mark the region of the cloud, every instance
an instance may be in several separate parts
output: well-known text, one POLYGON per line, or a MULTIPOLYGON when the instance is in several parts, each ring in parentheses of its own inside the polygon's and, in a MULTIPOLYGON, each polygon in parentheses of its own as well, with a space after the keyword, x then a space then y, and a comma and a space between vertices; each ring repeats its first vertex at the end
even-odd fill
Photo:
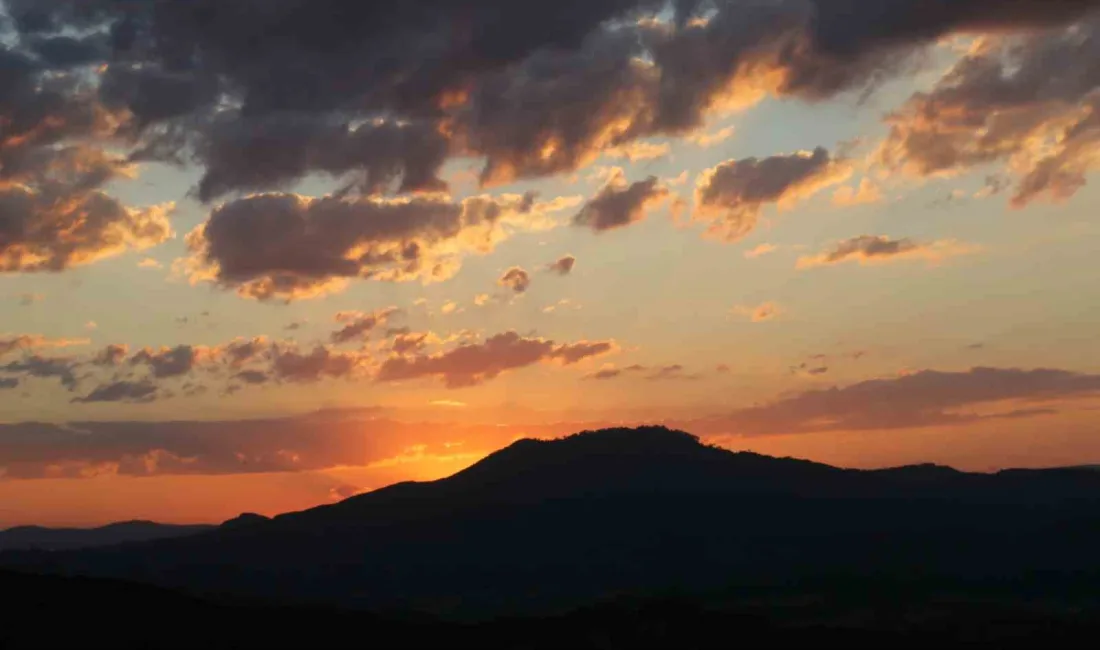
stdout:
POLYGON ((800 257, 796 267, 802 269, 840 264, 848 262, 857 262, 862 265, 887 263, 897 261, 921 259, 930 262, 937 262, 950 257, 975 253, 979 248, 952 240, 945 240, 928 243, 920 243, 908 238, 892 239, 886 236, 863 235, 839 242, 832 249, 813 256, 800 257))
POLYGON ((700 133, 694 134, 688 138, 690 142, 704 148, 713 146, 722 142, 733 136, 736 130, 735 126, 728 126, 713 132, 700 133))
POLYGON ((0 378, 0 390, 9 390, 17 388, 20 384, 20 380, 17 378, 0 378))
POLYGON ((103 348, 100 352, 95 355, 92 361, 95 365, 111 367, 119 366, 124 362, 129 350, 128 346, 124 344, 109 344, 103 348))
POLYGON ((682 365, 676 364, 656 368, 645 378, 650 381, 692 381, 701 379, 703 377, 698 374, 691 374, 687 373, 682 365))
POLYGON ((267 374, 261 371, 253 370, 246 370, 235 374, 232 377, 250 385, 259 385, 268 382, 270 378, 267 374))
MULTIPOLYGON (((1000 176, 1011 178, 1015 184, 1011 205, 1020 208, 1040 199, 1063 200, 1073 196, 1086 183, 1086 175, 1100 164, 1100 73, 1092 66, 1082 67, 1080 62, 1095 60, 1100 54, 1100 14, 1096 14, 1067 28, 1037 31, 1024 36, 988 39, 965 55, 929 92, 916 93, 887 119, 891 130, 876 155, 879 162, 888 168, 915 177, 945 177, 996 164, 1004 165, 1000 176)), ((981 195, 993 195, 1007 183, 1003 178, 981 195)), ((1096 3, 1072 3, 1079 9, 1096 3)))
POLYGON ((576 262, 576 258, 572 255, 565 255, 547 266, 547 270, 561 276, 569 275, 575 266, 576 262))
POLYGON ((326 379, 344 379, 354 377, 364 370, 369 358, 363 354, 336 351, 326 346, 318 345, 308 352, 303 352, 295 346, 275 346, 271 369, 274 377, 282 381, 297 383, 317 382, 326 379))
POLYGON ((747 259, 755 259, 772 253, 778 250, 777 246, 767 243, 763 243, 744 253, 744 257, 747 259))
POLYGON ((531 283, 530 275, 523 269, 519 267, 511 267, 498 279, 497 284, 510 290, 517 294, 526 292, 531 283))
POLYGON ((150 257, 146 257, 139 261, 138 266, 139 268, 150 269, 160 269, 164 267, 159 261, 154 258, 150 257))
POLYGON ((709 224, 708 235, 727 241, 736 241, 746 236, 755 228, 760 214, 765 206, 775 204, 782 208, 808 198, 827 187, 843 181, 851 174, 851 166, 847 161, 834 159, 826 149, 820 147, 811 152, 803 152, 760 159, 729 160, 703 172, 696 181, 694 220, 709 224))
POLYGON ((146 380, 136 382, 124 380, 110 383, 96 388, 86 396, 74 398, 73 402, 84 403, 111 402, 144 403, 151 402, 156 398, 157 386, 150 381, 146 380))
POLYGON ((463 311, 458 308, 458 304, 453 301, 446 301, 440 308, 440 312, 444 315, 448 315, 463 311))
POLYGON ((733 314, 748 318, 751 322, 756 323, 764 322, 772 320, 780 316, 783 312, 782 308, 777 304, 773 302, 766 302, 756 306, 736 306, 731 311, 733 314))
POLYGON ((877 203, 883 200, 881 189, 871 179, 864 177, 856 187, 844 186, 837 189, 833 196, 833 204, 840 207, 850 207, 867 204, 877 203))
POLYGON ((763 405, 738 410, 724 418, 724 424, 732 433, 761 434, 913 428, 961 424, 1010 416, 1018 412, 983 414, 974 412, 975 407, 1009 401, 1023 401, 1031 403, 1088 396, 1100 392, 1100 376, 1053 369, 1022 370, 978 367, 962 372, 924 370, 892 378, 868 380, 840 388, 807 391, 763 405))
POLYGON ((475 306, 482 307, 489 303, 491 298, 489 294, 479 294, 475 296, 474 301, 475 306))
POLYGON ((619 146, 606 151, 606 155, 613 158, 624 158, 631 162, 634 162, 657 159, 667 156, 670 152, 671 146, 667 143, 663 143, 631 142, 630 144, 619 146))
POLYGON ((32 293, 23 293, 19 295, 19 304, 22 306, 29 306, 35 304, 44 300, 44 295, 32 293))
POLYGON ((384 361, 379 368, 376 379, 385 382, 400 381, 431 377, 439 379, 450 389, 477 385, 496 378, 502 373, 556 360, 566 364, 572 364, 588 358, 608 353, 616 349, 612 341, 559 344, 543 338, 526 338, 513 331, 491 336, 482 343, 465 344, 438 354, 414 356, 394 356, 384 361))
POLYGON ((465 255, 489 253, 515 230, 543 229, 555 225, 549 215, 576 203, 568 198, 539 203, 523 195, 477 196, 456 202, 437 194, 395 199, 373 198, 350 199, 333 196, 317 199, 287 193, 249 196, 216 208, 207 221, 186 237, 192 255, 182 265, 194 282, 208 280, 248 298, 293 300, 313 297, 341 289, 350 278, 390 281, 437 281, 453 276, 465 255))
POLYGON ((335 320, 345 324, 341 329, 332 333, 330 339, 335 344, 342 344, 355 341, 360 341, 368 337, 376 328, 385 323, 395 314, 399 311, 395 306, 368 313, 358 312, 341 312, 336 314, 335 320))
POLYGON ((130 361, 131 366, 146 365, 151 371, 154 378, 161 379, 178 377, 189 373, 202 360, 210 356, 210 349, 188 345, 179 345, 171 348, 165 347, 158 349, 144 348, 133 355, 130 361))
POLYGON ((27 351, 35 349, 52 348, 63 348, 87 345, 90 341, 86 339, 50 339, 41 335, 24 335, 6 335, 0 336, 0 358, 19 351, 27 351))
POLYGON ((79 381, 75 373, 79 365, 78 361, 72 358, 64 357, 45 357, 38 355, 28 355, 19 361, 11 362, 0 367, 0 373, 12 374, 26 377, 39 378, 56 378, 68 390, 75 390, 79 381))
MULTIPOLYGON (((860 93, 912 68, 936 42, 955 34, 1026 32, 1069 24, 1097 6, 1093 1, 1016 0, 1007 8, 1001 0, 885 0, 871 5, 831 0, 702 3, 655 0, 626 0, 519 3, 455 1, 395 8, 345 0, 246 0, 242 11, 226 11, 211 0, 140 3, 10 0, 11 27, 4 42, 1 111, 12 118, 6 145, 48 154, 55 142, 77 142, 93 151, 129 148, 127 159, 194 163, 202 169, 195 196, 207 202, 228 194, 285 188, 310 175, 329 178, 359 194, 442 190, 438 172, 447 158, 462 156, 485 160, 480 179, 487 185, 575 170, 607 151, 641 151, 653 138, 691 135, 715 115, 758 102, 769 94, 817 102, 844 92, 860 93), (179 43, 187 43, 186 66, 180 65, 179 43)), ((36 251, 54 266, 92 260, 96 245, 69 259, 45 246, 36 251)))
POLYGON ((670 194, 666 188, 660 185, 657 177, 651 176, 644 180, 628 184, 621 169, 617 169, 606 184, 582 209, 573 219, 574 225, 587 227, 597 232, 601 232, 631 225, 645 219, 647 211, 655 207, 668 198, 670 194))

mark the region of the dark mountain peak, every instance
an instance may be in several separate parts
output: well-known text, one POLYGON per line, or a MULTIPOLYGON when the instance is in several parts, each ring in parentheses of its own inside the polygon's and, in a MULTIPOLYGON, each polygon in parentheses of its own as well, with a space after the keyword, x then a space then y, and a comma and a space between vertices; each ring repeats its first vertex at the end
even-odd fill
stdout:
POLYGON ((221 528, 239 528, 265 522, 270 521, 270 518, 256 513, 242 513, 236 517, 226 521, 221 524, 221 528))

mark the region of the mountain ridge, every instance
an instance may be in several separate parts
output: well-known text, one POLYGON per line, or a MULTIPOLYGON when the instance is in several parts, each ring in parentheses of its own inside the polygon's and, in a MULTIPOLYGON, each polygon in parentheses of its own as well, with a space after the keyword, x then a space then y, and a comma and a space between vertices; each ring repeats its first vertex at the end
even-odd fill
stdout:
POLYGON ((198 535, 73 552, 0 554, 0 565, 50 573, 124 579, 203 593, 274 596, 286 600, 469 616, 560 611, 612 594, 662 592, 670 589, 698 593, 751 584, 795 584, 838 579, 842 585, 868 576, 904 584, 923 574, 957 587, 959 581, 1031 579, 1038 570, 1053 575, 1100 575, 1094 549, 1100 542, 1100 474, 1090 470, 1043 470, 973 474, 925 465, 879 470, 842 469, 805 460, 776 458, 704 445, 692 435, 660 427, 590 431, 551 441, 518 441, 453 476, 429 482, 397 484, 335 503, 271 518, 242 517, 198 535))

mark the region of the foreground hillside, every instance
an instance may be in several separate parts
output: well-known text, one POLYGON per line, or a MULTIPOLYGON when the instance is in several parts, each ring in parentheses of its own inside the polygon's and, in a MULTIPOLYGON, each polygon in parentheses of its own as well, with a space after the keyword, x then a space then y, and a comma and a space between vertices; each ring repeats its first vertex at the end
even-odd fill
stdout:
POLYGON ((955 596, 1076 606, 1090 598, 1100 572, 1100 473, 1088 470, 1010 471, 991 475, 962 473, 942 467, 921 466, 879 471, 858 471, 707 447, 686 433, 657 428, 587 432, 556 441, 520 441, 460 473, 435 482, 401 484, 326 506, 274 518, 246 517, 200 535, 72 552, 0 554, 0 564, 39 572, 119 578, 202 594, 260 596, 282 601, 472 617, 559 612, 612 596, 679 593, 726 601, 797 597, 834 598, 845 589, 853 599, 955 596))
POLYGON ((423 616, 373 614, 332 608, 303 608, 246 600, 205 600, 153 587, 102 580, 23 575, 0 572, 0 593, 17 596, 5 601, 5 623, 0 628, 0 647, 9 650, 37 648, 109 647, 115 649, 272 648, 452 648, 491 649, 626 648, 897 648, 960 647, 997 649, 1046 647, 1091 649, 1100 630, 1100 612, 1060 612, 1033 606, 1026 608, 987 603, 894 601, 867 609, 865 604, 852 606, 842 614, 824 615, 819 603, 799 603, 715 606, 684 598, 620 599, 554 616, 510 618, 472 624, 446 622, 423 616))

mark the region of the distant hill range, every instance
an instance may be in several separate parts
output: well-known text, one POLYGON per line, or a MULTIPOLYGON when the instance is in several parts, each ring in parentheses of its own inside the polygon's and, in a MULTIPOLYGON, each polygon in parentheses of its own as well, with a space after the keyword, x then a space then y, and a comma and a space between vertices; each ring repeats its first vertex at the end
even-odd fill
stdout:
POLYGON ((42 573, 124 579, 207 595, 219 594, 390 611, 418 611, 459 618, 552 613, 603 599, 634 594, 693 594, 715 602, 818 602, 823 609, 889 604, 895 599, 949 597, 1069 604, 1094 600, 1100 564, 1100 473, 1090 469, 1015 470, 973 475, 933 464, 865 472, 710 447, 684 432, 652 427, 586 432, 555 441, 522 440, 445 479, 423 483, 403 483, 321 507, 274 517, 246 516, 198 534, 74 551, 1 553, 0 565, 42 573))
POLYGON ((70 550, 114 545, 129 542, 142 542, 184 536, 212 530, 216 526, 208 525, 171 525, 145 521, 116 522, 99 528, 50 528, 35 526, 22 526, 0 531, 0 551, 11 550, 30 550, 34 549, 49 551, 70 550))

